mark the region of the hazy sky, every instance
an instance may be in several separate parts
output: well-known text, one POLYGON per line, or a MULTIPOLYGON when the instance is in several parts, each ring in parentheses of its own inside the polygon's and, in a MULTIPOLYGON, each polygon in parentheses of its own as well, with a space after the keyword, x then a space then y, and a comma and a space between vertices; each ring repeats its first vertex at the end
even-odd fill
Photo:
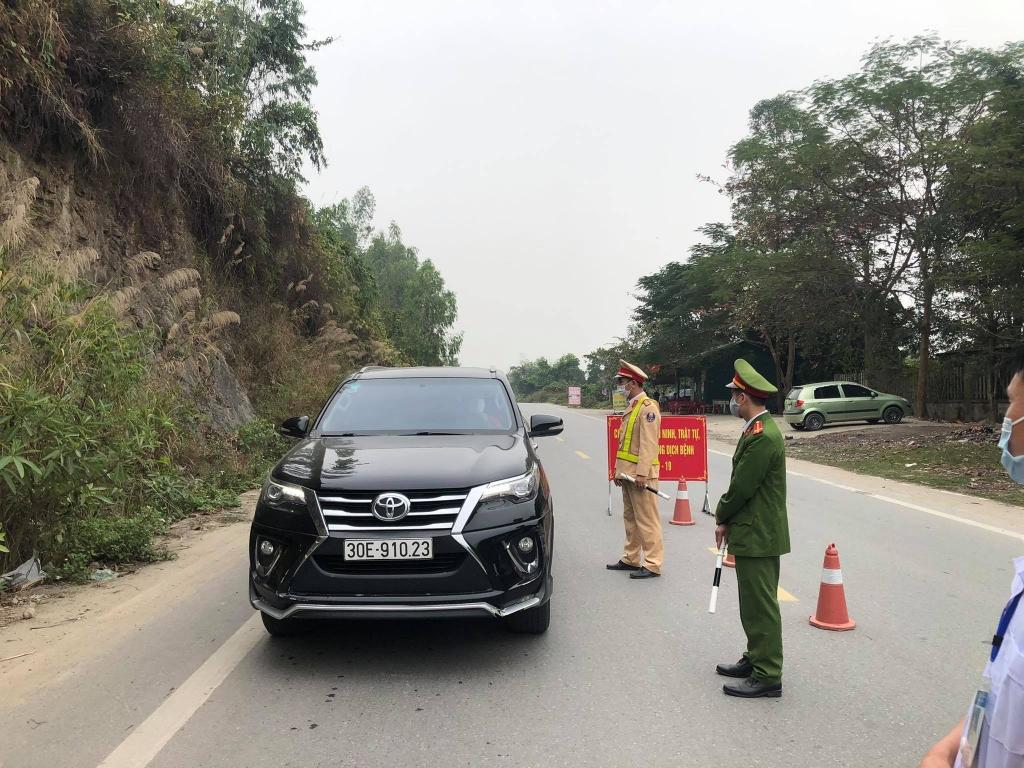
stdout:
POLYGON ((458 298, 463 364, 507 367, 527 358, 585 353, 626 333, 637 278, 686 255, 702 223, 728 218, 727 201, 696 174, 721 178, 726 149, 744 134, 748 110, 760 99, 854 71, 871 42, 884 37, 905 38, 928 30, 974 45, 995 46, 1024 37, 1024 3, 1019 0, 862 0, 831 3, 735 0, 721 3, 474 0, 306 0, 306 24, 312 37, 335 36, 335 43, 311 56, 321 82, 314 96, 330 166, 321 174, 309 173, 308 193, 315 204, 332 204, 365 184, 375 193, 378 228, 396 220, 406 241, 435 263, 458 298))

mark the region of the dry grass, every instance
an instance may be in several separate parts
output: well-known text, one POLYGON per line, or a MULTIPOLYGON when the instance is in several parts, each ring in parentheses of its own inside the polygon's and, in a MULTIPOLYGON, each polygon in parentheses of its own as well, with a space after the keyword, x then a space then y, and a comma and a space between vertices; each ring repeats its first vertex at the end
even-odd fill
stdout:
POLYGON ((173 295, 170 300, 171 305, 179 311, 185 311, 198 305, 201 299, 201 293, 198 287, 192 287, 179 291, 173 295))
POLYGON ((140 274, 145 270, 150 270, 157 269, 163 260, 160 255, 151 251, 143 251, 131 257, 124 262, 123 266, 123 270, 137 277, 140 274))
POLYGON ((136 285, 132 285, 118 290, 112 293, 109 298, 109 303, 116 316, 123 317, 130 309, 134 307, 142 292, 140 287, 136 285))
POLYGON ((26 281, 44 286, 41 291, 32 303, 32 313, 37 322, 44 322, 52 319, 59 306, 58 297, 62 288, 80 280, 90 267, 98 261, 98 252, 92 248, 76 249, 66 256, 58 255, 52 262, 49 269, 42 274, 30 275, 31 267, 26 272, 26 281))
POLYGON ((240 315, 234 311, 224 310, 212 314, 205 320, 205 329, 208 337, 212 336, 218 332, 230 326, 239 325, 241 321, 240 315))
POLYGON ((8 192, 0 206, 0 249, 10 249, 20 244, 27 233, 31 207, 37 195, 40 183, 37 177, 29 177, 17 184, 8 192))
POLYGON ((159 289, 166 294, 174 294, 187 289, 195 287, 198 283, 200 279, 200 275, 197 270, 190 268, 181 268, 175 270, 159 279, 158 284, 159 289))

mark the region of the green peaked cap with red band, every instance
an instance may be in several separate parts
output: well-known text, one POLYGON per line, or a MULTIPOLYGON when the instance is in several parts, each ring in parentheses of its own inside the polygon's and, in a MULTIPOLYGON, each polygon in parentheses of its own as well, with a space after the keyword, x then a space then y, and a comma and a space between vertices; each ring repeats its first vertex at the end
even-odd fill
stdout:
POLYGON ((735 374, 732 382, 727 385, 728 388, 737 389, 760 399, 766 399, 772 394, 777 393, 778 389, 754 369, 750 363, 742 359, 737 359, 734 363, 735 374))

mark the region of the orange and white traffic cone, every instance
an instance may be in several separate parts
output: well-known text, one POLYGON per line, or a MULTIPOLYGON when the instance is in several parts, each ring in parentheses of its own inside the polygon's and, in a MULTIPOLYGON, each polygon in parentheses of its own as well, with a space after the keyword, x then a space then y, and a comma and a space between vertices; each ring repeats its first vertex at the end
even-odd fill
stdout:
POLYGON ((696 524, 692 517, 686 480, 681 477, 678 482, 675 505, 673 516, 670 522, 672 525, 691 526, 696 524))
POLYGON ((838 552, 833 542, 826 549, 816 612, 808 619, 811 625, 818 628, 836 631, 852 630, 857 624, 849 618, 848 613, 838 552))
POLYGON ((728 553, 723 561, 723 565, 730 568, 736 568, 736 562, 734 556, 730 553, 728 553))

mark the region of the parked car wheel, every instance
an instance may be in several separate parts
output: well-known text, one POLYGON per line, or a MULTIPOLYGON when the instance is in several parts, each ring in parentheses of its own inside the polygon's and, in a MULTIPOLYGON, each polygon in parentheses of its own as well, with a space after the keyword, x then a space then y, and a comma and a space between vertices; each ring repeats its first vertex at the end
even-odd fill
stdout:
POLYGON ((883 419, 888 424, 899 424, 903 419, 904 415, 902 409, 896 406, 889 406, 883 413, 883 419))
POLYGON ((797 424, 793 423, 789 425, 793 429, 797 431, 803 431, 805 427, 804 428, 804 424, 797 424))
POLYGON ((266 630, 272 637, 289 637, 297 635, 301 633, 301 628, 297 620, 293 619, 278 619, 261 612, 261 617, 266 630))
POLYGON ((805 417, 803 425, 807 431, 816 431, 821 429, 825 423, 824 417, 818 413, 811 413, 805 417))
POLYGON ((512 614, 503 620, 506 628, 512 632, 524 634, 543 634, 548 629, 550 622, 550 600, 541 605, 512 614))

